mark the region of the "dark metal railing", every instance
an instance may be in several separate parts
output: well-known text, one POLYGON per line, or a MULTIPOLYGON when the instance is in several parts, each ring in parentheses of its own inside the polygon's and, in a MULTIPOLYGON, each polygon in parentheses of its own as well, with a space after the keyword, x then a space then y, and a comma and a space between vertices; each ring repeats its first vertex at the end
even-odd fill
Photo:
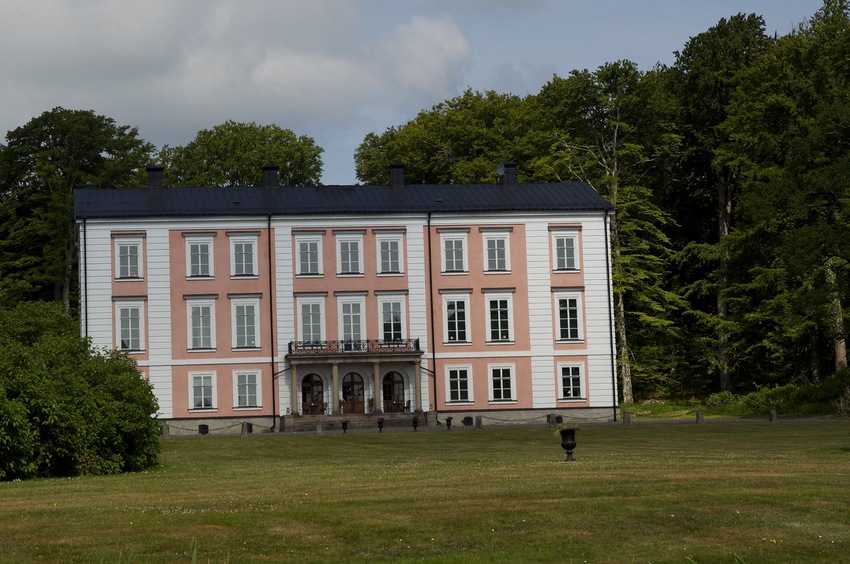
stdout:
POLYGON ((357 353, 362 352, 369 353, 420 352, 419 339, 403 339, 385 340, 379 339, 357 340, 335 340, 313 341, 289 341, 289 354, 357 353))

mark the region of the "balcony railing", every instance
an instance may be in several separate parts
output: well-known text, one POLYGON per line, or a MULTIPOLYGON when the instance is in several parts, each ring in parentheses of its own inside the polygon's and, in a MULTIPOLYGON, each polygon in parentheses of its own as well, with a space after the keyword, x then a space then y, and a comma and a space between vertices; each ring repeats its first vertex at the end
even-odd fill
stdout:
POLYGON ((390 340, 371 339, 367 340, 336 340, 314 341, 289 341, 289 354, 296 354, 300 355, 338 353, 385 353, 408 352, 420 352, 419 339, 400 339, 390 340))

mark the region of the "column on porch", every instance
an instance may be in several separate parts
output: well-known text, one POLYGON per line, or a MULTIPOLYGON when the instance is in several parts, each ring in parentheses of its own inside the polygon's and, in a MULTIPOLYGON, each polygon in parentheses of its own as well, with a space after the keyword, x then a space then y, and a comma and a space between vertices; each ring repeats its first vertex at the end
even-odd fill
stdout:
POLYGON ((414 369, 415 387, 415 411, 420 412, 422 411, 422 393, 421 370, 421 363, 416 363, 414 369))
POLYGON ((332 362, 332 388, 331 409, 333 414, 339 414, 339 406, 340 390, 338 362, 332 362))
POLYGON ((384 413, 384 408, 381 396, 380 377, 380 362, 373 362, 373 381, 374 399, 373 406, 377 413, 384 413))
POLYGON ((297 365, 292 364, 290 373, 291 383, 291 411, 293 415, 299 414, 298 403, 298 397, 297 374, 297 365))

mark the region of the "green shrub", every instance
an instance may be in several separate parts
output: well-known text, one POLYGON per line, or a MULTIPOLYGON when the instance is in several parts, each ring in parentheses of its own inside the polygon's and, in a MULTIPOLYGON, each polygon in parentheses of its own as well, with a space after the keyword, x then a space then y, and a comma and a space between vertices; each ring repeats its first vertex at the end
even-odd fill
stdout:
POLYGON ((77 323, 56 304, 26 303, 10 309, 0 309, 0 480, 87 474, 107 474, 144 469, 155 464, 159 456, 158 423, 152 416, 157 410, 157 404, 150 385, 142 379, 134 361, 125 355, 94 351, 87 340, 80 337, 77 323))
POLYGON ((795 403, 799 388, 794 384, 787 384, 783 386, 770 388, 766 387, 750 393, 744 396, 741 400, 742 405, 746 408, 756 413, 760 413, 768 410, 792 405, 795 403))
POLYGON ((729 405, 734 403, 737 401, 737 397, 729 391, 722 391, 722 392, 711 394, 705 401, 705 406, 709 408, 717 408, 729 405))

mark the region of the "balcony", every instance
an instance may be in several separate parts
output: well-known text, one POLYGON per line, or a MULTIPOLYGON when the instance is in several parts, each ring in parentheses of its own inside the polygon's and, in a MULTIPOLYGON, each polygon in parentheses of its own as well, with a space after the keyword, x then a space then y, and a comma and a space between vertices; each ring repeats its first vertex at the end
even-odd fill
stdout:
POLYGON ((421 353, 418 337, 417 339, 406 339, 384 340, 379 339, 357 340, 296 341, 289 342, 287 356, 294 355, 298 356, 321 355, 355 354, 362 353, 371 355, 380 354, 421 353))

